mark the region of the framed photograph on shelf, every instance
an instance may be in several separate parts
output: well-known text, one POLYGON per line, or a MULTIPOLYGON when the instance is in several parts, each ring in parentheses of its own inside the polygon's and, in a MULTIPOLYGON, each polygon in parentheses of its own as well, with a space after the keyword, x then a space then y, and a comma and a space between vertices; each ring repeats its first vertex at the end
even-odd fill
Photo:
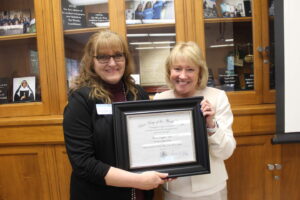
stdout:
POLYGON ((116 150, 117 167, 134 172, 141 172, 151 170, 162 172, 169 173, 169 177, 178 177, 210 173, 207 136, 206 129, 205 120, 200 110, 200 103, 203 97, 194 97, 192 98, 170 99, 149 101, 151 100, 113 103, 113 108, 116 150))
POLYGON ((126 24, 139 24, 160 23, 175 23, 175 21, 174 0, 132 0, 126 2, 126 12, 125 10, 126 18, 126 24))
POLYGON ((218 17, 217 13, 216 0, 204 0, 203 3, 204 17, 207 18, 216 18, 218 17))
POLYGON ((0 35, 8 35, 19 34, 28 33, 30 32, 31 20, 31 14, 30 9, 25 9, 23 10, 12 10, 0 11, 0 35))
POLYGON ((33 76, 29 76, 31 77, 23 77, 13 78, 13 102, 30 102, 35 101, 36 91, 36 78, 33 76))
POLYGON ((221 9, 223 17, 246 17, 245 10, 244 0, 223 0, 223 3, 220 4, 221 9))

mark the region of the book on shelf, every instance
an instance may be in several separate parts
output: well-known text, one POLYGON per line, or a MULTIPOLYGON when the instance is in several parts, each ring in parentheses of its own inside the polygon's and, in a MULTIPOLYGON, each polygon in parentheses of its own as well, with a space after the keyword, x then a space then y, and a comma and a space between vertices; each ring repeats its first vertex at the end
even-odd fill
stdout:
POLYGON ((31 73, 35 75, 39 75, 39 65, 38 52, 34 50, 30 50, 29 52, 30 62, 30 69, 31 73))
POLYGON ((36 93, 36 78, 33 76, 29 76, 27 77, 19 77, 13 78, 13 102, 30 102, 35 101, 36 93))
POLYGON ((9 79, 7 78, 0 78, 0 104, 7 103, 8 101, 8 85, 9 79))
POLYGON ((70 58, 66 58, 67 74, 67 84, 69 88, 73 86, 72 85, 74 78, 78 76, 79 74, 79 72, 80 68, 79 70, 80 61, 79 61, 75 59, 70 58))
POLYGON ((0 11, 0 35, 9 35, 18 34, 29 33, 30 31, 30 26, 32 26, 31 20, 32 21, 31 13, 30 9, 25 9, 23 10, 10 10, 0 11))

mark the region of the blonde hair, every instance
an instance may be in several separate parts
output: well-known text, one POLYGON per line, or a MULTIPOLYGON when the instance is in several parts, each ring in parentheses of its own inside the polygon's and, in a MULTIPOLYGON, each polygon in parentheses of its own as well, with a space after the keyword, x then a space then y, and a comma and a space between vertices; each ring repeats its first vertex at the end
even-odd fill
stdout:
POLYGON ((129 92, 133 94, 135 101, 137 98, 137 90, 134 84, 134 80, 130 75, 132 74, 134 67, 133 60, 130 54, 127 43, 125 41, 121 36, 116 33, 109 30, 105 30, 93 34, 89 39, 84 49, 84 54, 81 60, 80 67, 80 72, 79 76, 75 78, 71 91, 87 86, 92 88, 90 93, 90 97, 94 99, 101 99, 105 103, 111 103, 111 95, 109 91, 104 87, 104 81, 97 74, 94 69, 94 62, 93 57, 106 51, 109 50, 116 52, 124 53, 125 59, 125 70, 123 75, 122 80, 126 86, 126 94, 129 92))
POLYGON ((200 48, 195 42, 190 41, 188 42, 183 42, 179 43, 173 48, 171 52, 167 58, 165 65, 166 75, 166 81, 169 86, 169 87, 173 89, 174 87, 170 80, 171 67, 172 67, 178 58, 183 58, 191 62, 199 68, 199 79, 197 85, 197 89, 203 89, 207 86, 208 76, 208 71, 207 67, 206 62, 202 54, 202 52, 200 48))

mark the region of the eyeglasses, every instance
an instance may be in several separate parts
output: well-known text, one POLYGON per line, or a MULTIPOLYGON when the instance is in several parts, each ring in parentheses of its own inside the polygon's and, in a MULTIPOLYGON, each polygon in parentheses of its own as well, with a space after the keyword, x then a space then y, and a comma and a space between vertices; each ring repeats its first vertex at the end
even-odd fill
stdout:
POLYGON ((115 62, 123 62, 125 60, 125 56, 124 53, 118 53, 114 55, 108 55, 104 54, 95 56, 92 57, 95 57, 98 61, 98 62, 102 64, 106 64, 109 63, 110 59, 113 58, 115 62))

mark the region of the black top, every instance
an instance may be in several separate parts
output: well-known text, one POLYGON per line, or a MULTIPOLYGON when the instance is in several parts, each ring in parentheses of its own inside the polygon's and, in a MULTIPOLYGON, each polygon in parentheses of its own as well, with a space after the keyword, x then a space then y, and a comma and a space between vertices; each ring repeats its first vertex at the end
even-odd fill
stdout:
MULTIPOLYGON (((70 190, 70 199, 73 200, 115 200, 127 200, 131 199, 132 188, 124 188, 107 186, 104 179, 110 167, 116 165, 114 136, 113 123, 113 115, 97 115, 96 104, 102 104, 102 100, 94 100, 88 97, 92 88, 84 87, 75 91, 69 96, 68 103, 64 111, 64 116, 63 125, 66 148, 72 166, 72 170, 70 190)), ((150 99, 148 95, 140 86, 136 86, 138 90, 138 100, 145 100, 150 99)), ((145 191, 145 197, 150 200, 153 196, 153 191, 145 191)), ((126 97, 127 100, 133 100, 133 95, 129 93, 126 97)))

